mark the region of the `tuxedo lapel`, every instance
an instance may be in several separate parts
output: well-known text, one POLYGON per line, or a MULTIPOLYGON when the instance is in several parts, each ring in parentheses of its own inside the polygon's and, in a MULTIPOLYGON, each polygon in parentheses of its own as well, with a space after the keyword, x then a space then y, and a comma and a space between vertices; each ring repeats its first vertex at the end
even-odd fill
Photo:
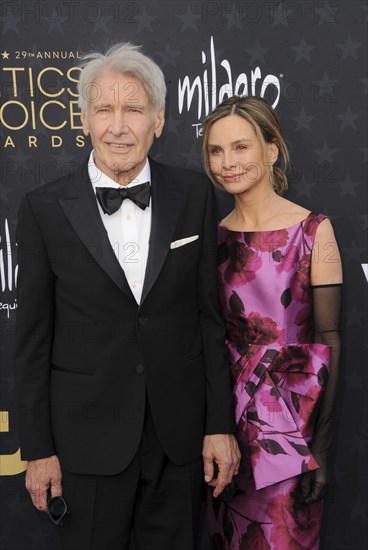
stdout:
POLYGON ((73 175, 70 180, 67 195, 65 199, 59 199, 60 204, 63 209, 66 216, 76 233, 89 252, 100 266, 122 291, 134 300, 133 295, 131 291, 124 272, 111 246, 108 235, 101 218, 96 199, 88 174, 88 164, 86 161, 73 175))
POLYGON ((141 300, 141 305, 150 291, 158 276, 168 253, 176 225, 181 204, 182 204, 183 189, 180 185, 175 185, 169 176, 164 166, 157 164, 150 159, 151 181, 152 207, 152 216, 150 237, 149 244, 149 251, 141 300))

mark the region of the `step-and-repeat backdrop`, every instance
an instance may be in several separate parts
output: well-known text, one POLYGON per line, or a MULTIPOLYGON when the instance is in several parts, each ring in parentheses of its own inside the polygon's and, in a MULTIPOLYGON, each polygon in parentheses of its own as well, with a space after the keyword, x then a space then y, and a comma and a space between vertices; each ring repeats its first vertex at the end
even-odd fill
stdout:
MULTIPOLYGON (((366 465, 367 449, 367 264, 367 76, 366 72, 367 6, 364 1, 210 1, 206 2, 162 1, 1 1, 2 42, 0 47, 1 75, 0 117, 1 123, 0 311, 1 315, 0 477, 1 550, 57 550, 58 544, 48 518, 34 509, 24 488, 25 463, 20 460, 12 357, 16 317, 17 249, 15 230, 19 201, 24 193, 73 170, 90 152, 90 143, 83 135, 79 115, 76 86, 80 71, 78 65, 81 54, 93 49, 103 50, 117 41, 130 41, 142 45, 164 70, 168 89, 166 126, 162 137, 155 144, 151 155, 158 160, 180 166, 201 169, 201 119, 224 98, 234 94, 262 95, 270 99, 280 116, 293 158, 288 197, 314 211, 327 213, 332 219, 343 256, 345 277, 344 310, 344 353, 334 447, 333 485, 327 500, 322 540, 324 550, 363 550, 368 544, 366 527, 368 478, 366 465)), ((231 201, 219 193, 219 206, 223 214, 231 207, 231 201)))

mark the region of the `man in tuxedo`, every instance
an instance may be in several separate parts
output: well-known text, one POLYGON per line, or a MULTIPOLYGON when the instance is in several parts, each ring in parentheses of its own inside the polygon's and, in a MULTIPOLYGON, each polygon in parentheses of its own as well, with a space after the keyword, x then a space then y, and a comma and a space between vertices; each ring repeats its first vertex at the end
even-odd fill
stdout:
POLYGON ((28 463, 26 486, 37 509, 47 511, 47 495, 64 495, 70 510, 60 531, 63 550, 126 550, 133 538, 136 550, 188 550, 195 548, 203 477, 202 450, 205 481, 213 485, 216 498, 238 471, 239 452, 233 436, 234 421, 223 325, 217 309, 216 268, 216 224, 214 192, 204 175, 156 163, 147 157, 154 138, 160 137, 164 124, 165 82, 159 67, 130 43, 114 46, 105 55, 94 53, 86 57, 79 84, 80 103, 84 133, 92 138, 93 152, 76 172, 28 193, 21 203, 17 235, 19 259, 17 336, 15 362, 20 418, 19 427, 22 456, 28 463), (214 463, 218 463, 218 477, 214 477, 214 463))

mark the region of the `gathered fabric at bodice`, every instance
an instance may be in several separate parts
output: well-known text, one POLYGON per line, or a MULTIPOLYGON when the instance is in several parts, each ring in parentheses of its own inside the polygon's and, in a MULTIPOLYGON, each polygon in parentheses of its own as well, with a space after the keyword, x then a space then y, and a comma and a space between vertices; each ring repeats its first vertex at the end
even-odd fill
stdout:
POLYGON ((318 224, 327 216, 311 213, 302 221, 285 229, 251 232, 238 232, 219 227, 218 272, 222 314, 226 324, 229 339, 242 356, 250 344, 273 344, 307 343, 312 342, 313 316, 311 293, 311 261, 318 261, 318 249, 313 249, 318 224))

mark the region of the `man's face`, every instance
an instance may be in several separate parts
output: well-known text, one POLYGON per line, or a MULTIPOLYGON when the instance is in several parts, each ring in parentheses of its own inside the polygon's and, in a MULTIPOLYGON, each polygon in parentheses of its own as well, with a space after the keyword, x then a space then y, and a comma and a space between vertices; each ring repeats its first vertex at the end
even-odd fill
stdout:
POLYGON ((82 113, 81 117, 85 136, 90 134, 95 153, 94 163, 105 174, 121 185, 127 185, 137 176, 144 166, 150 148, 155 137, 160 137, 164 123, 164 112, 163 108, 157 115, 154 111, 152 104, 141 81, 133 76, 109 71, 98 77, 89 90, 89 100, 87 113, 82 113))

